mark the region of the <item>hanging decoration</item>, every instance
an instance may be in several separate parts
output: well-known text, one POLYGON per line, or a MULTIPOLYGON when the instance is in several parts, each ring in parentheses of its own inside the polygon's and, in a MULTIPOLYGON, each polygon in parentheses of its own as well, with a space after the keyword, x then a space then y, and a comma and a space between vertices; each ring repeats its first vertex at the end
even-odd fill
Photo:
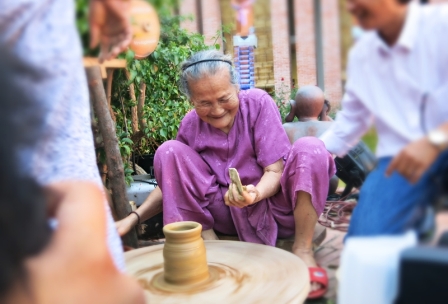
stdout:
POLYGON ((133 31, 133 38, 129 47, 135 54, 135 58, 142 59, 150 55, 156 48, 158 44, 160 36, 160 22, 156 10, 148 2, 141 0, 133 0, 131 3, 131 23, 133 31))

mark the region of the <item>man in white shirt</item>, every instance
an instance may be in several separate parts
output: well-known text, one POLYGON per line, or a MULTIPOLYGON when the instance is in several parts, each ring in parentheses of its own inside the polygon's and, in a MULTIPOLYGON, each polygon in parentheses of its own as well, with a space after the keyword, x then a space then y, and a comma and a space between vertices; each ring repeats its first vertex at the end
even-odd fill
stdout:
POLYGON ((422 219, 426 208, 440 191, 440 180, 448 174, 448 41, 445 37, 448 32, 448 5, 421 6, 408 0, 348 0, 349 11, 356 17, 359 23, 367 32, 358 40, 349 55, 348 76, 345 95, 342 102, 342 110, 338 113, 335 123, 321 138, 329 151, 339 156, 346 154, 350 148, 354 146, 363 134, 374 124, 378 133, 379 140, 377 150, 379 160, 377 168, 368 176, 361 190, 358 205, 353 213, 348 236, 360 236, 401 233, 408 229, 417 227, 422 219))

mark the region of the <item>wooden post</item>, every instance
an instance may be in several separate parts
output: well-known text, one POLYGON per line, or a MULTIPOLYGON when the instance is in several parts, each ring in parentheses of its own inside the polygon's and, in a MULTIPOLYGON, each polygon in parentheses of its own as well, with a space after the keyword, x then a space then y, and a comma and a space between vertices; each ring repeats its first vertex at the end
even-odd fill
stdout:
MULTIPOLYGON (((108 173, 109 183, 112 190, 112 199, 114 208, 119 220, 122 219, 128 215, 131 210, 126 194, 126 188, 125 184, 123 164, 116 135, 114 124, 110 115, 106 96, 102 79, 101 71, 99 66, 86 67, 86 72, 88 81, 89 89, 91 95, 93 107, 98 120, 98 126, 103 138, 104 145, 106 156, 106 161, 108 168, 108 173)), ((136 230, 134 229, 123 238, 124 245, 130 246, 136 248, 138 247, 136 230)))

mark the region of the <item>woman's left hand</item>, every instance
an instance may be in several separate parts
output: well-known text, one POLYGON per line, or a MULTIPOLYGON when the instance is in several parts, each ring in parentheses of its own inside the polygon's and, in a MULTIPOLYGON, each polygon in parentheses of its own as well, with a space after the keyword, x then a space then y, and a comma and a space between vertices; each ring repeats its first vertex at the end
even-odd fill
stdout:
POLYGON ((231 183, 229 186, 229 190, 226 193, 224 197, 225 203, 227 206, 231 206, 241 208, 251 205, 259 201, 260 194, 257 188, 253 185, 248 185, 243 187, 243 191, 240 195, 235 184, 231 183))

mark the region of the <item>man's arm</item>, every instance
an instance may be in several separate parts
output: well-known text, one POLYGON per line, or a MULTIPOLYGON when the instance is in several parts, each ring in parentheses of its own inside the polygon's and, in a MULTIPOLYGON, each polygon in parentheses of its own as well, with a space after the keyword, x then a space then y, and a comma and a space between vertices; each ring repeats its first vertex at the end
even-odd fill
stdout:
POLYGON ((328 151, 341 157, 345 155, 359 140, 368 130, 372 123, 373 117, 369 110, 366 107, 349 88, 349 84, 347 84, 347 90, 342 101, 342 110, 337 115, 336 119, 333 124, 320 138, 325 144, 328 151))

